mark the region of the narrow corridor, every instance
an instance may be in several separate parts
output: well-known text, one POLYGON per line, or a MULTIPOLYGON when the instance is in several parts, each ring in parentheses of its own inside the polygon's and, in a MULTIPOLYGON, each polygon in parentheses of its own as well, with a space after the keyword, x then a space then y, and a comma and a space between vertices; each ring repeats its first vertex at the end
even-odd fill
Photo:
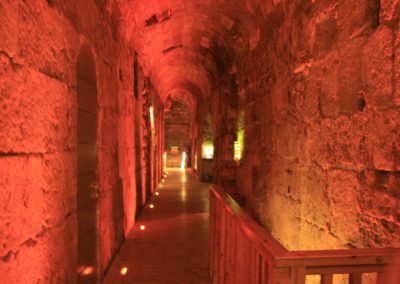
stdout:
POLYGON ((345 279, 354 284, 400 284, 400 280, 389 281, 383 277, 400 267, 400 0, 0 0, 0 284, 97 284, 144 283, 311 284, 339 284, 345 279), (185 165, 187 170, 171 169, 185 165))
POLYGON ((121 250, 112 264, 104 282, 108 284, 117 283, 169 283, 173 284, 180 283, 194 283, 198 284, 209 283, 208 276, 208 232, 209 228, 208 213, 208 185, 198 181, 194 174, 177 169, 170 168, 164 182, 161 182, 157 190, 158 195, 154 194, 141 213, 134 228, 126 240, 121 250), (123 267, 127 268, 126 274, 123 275, 123 267), (140 226, 145 226, 144 230, 140 230, 140 226))

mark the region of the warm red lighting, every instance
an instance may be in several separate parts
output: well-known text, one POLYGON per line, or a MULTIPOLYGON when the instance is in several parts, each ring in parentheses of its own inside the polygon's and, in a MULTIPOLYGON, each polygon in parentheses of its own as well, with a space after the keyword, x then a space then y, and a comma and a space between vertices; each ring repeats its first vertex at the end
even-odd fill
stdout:
POLYGON ((94 267, 90 266, 88 266, 84 268, 80 274, 86 276, 93 274, 94 270, 94 267))
POLYGON ((139 229, 140 227, 140 230, 144 231, 142 230, 145 230, 146 227, 144 225, 140 225, 139 229))
POLYGON ((120 270, 120 274, 122 275, 126 275, 128 270, 128 268, 126 267, 122 267, 120 270))
POLYGON ((186 152, 183 152, 182 155, 181 165, 181 169, 184 170, 186 167, 186 152))
POLYGON ((154 193, 156 194, 154 195, 159 196, 159 193, 157 192, 154 193))
POLYGON ((149 206, 152 210, 154 208, 154 204, 150 204, 149 206))
POLYGON ((159 186, 161 189, 162 185, 162 184, 160 184, 159 186))

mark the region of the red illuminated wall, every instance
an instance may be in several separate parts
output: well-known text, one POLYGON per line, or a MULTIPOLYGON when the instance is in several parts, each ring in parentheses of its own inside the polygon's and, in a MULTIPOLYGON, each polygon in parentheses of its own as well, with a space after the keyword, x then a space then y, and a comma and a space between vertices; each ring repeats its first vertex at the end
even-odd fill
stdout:
MULTIPOLYGON (((240 58, 237 75, 239 103, 237 110, 245 111, 245 154, 241 165, 236 168, 237 192, 250 213, 271 231, 289 249, 311 249, 341 247, 398 246, 400 242, 400 202, 399 197, 400 171, 400 62, 399 1, 333 1, 276 1, 280 4, 267 6, 264 15, 260 15, 259 25, 254 32, 254 45, 251 53, 240 58)), ((227 125, 227 116, 221 115, 219 104, 230 105, 229 101, 225 102, 229 85, 225 83, 215 103, 214 115, 219 118, 219 125, 227 125)), ((225 128, 216 133, 221 153, 219 159, 223 159, 223 151, 231 147, 234 130, 227 132, 225 128)), ((227 169, 222 160, 218 169, 222 179, 227 169)))
POLYGON ((97 273, 101 277, 135 221, 134 217, 154 189, 162 173, 162 155, 166 136, 163 104, 176 100, 191 106, 193 118, 188 141, 197 142, 191 158, 197 153, 199 175, 212 171, 216 182, 224 184, 252 215, 290 249, 381 246, 399 245, 400 235, 400 138, 400 0, 325 0, 185 1, 131 1, 3 0, 0 6, 0 283, 73 283, 76 276, 77 236, 77 59, 82 46, 88 46, 93 55, 96 72, 98 107, 97 151, 98 197, 97 212, 97 273), (210 109, 215 154, 213 170, 200 162, 205 123, 210 109), (245 151, 243 161, 233 161, 233 144, 236 138, 238 114, 244 111, 245 129, 245 151), (154 107, 155 129, 150 131, 149 107, 154 107))
POLYGON ((98 267, 97 272, 101 277, 134 222, 136 203, 135 156, 141 154, 136 152, 134 123, 138 100, 134 100, 133 49, 120 37, 118 23, 119 14, 115 5, 91 1, 39 1, 2 1, 0 5, 0 119, 1 123, 0 136, 0 283, 74 283, 76 278, 77 236, 76 192, 77 188, 77 119, 76 74, 78 53, 82 45, 88 45, 94 55, 97 77, 98 114, 97 147, 98 201, 97 205, 98 267))

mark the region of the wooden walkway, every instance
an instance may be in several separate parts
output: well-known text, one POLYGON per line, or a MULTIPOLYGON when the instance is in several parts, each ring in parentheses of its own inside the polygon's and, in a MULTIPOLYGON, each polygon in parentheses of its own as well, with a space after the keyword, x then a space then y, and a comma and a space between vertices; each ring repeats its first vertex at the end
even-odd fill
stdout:
POLYGON ((173 284, 183 283, 188 284, 195 284, 210 283, 208 275, 208 254, 209 212, 208 185, 199 182, 193 174, 177 169, 169 169, 167 178, 161 183, 162 187, 157 189, 158 195, 154 195, 141 214, 133 231, 131 232, 113 263, 103 283, 108 284, 118 284, 122 283, 137 284, 154 284, 158 283, 173 284), (123 267, 127 268, 125 276, 120 272, 123 267), (145 226, 145 230, 140 230, 141 225, 145 226), (154 204, 154 208, 150 208, 150 204, 154 204))

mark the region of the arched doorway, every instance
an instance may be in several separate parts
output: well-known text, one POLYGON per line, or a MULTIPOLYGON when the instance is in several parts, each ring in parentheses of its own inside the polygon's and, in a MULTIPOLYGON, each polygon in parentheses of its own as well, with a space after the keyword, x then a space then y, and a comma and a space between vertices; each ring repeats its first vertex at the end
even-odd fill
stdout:
POLYGON ((78 283, 96 283, 97 271, 96 266, 96 218, 97 196, 97 148, 96 144, 97 130, 97 115, 98 109, 95 65, 92 53, 87 46, 82 47, 78 57, 77 70, 77 87, 78 109, 78 163, 77 167, 78 173, 77 208, 78 226, 78 283))

